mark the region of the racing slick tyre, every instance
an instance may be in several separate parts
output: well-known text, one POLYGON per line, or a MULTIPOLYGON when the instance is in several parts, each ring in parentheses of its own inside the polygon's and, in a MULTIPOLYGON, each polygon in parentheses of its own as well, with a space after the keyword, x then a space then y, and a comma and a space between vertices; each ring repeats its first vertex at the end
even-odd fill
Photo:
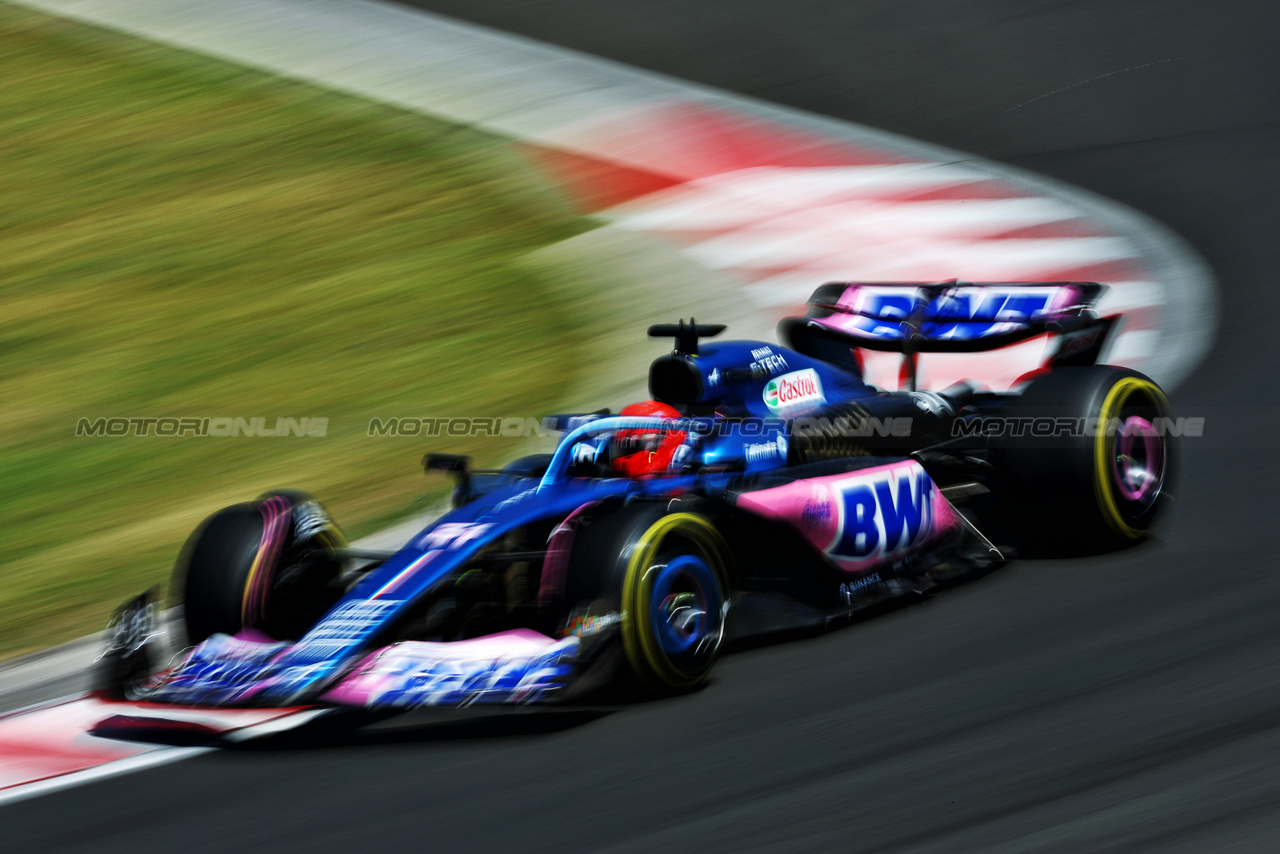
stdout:
POLYGON ((1171 503, 1176 450, 1168 430, 1170 410, 1166 395, 1151 379, 1133 370, 1100 365, 1057 369, 1034 378, 1008 413, 1021 417, 1021 430, 1002 439, 1002 465, 1009 487, 1011 514, 1029 552, 1077 553, 1107 550, 1135 543, 1147 535, 1171 503))
POLYGON ((346 545, 345 538, 320 504, 306 492, 283 490, 265 494, 257 501, 228 507, 207 519, 188 539, 176 564, 172 590, 180 591, 189 644, 196 644, 215 633, 234 634, 248 627, 282 640, 297 639, 340 598, 341 562, 334 551, 346 545))
POLYGON ((633 505, 594 520, 574 544, 569 575, 578 574, 576 586, 584 595, 583 582, 618 602, 621 619, 619 635, 628 666, 646 689, 662 694, 691 690, 705 680, 720 655, 725 641, 730 550, 710 519, 695 512, 669 512, 664 505, 633 505), (595 579, 582 577, 595 565, 595 579))

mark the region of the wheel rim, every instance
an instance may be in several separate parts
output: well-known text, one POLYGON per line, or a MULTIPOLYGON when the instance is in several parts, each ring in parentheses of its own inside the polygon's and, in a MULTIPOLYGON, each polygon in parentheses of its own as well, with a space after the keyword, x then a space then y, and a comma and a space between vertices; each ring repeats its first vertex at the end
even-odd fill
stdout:
POLYGON ((1138 503, 1144 507, 1150 506, 1158 495, 1163 481, 1165 464, 1163 440, 1151 422, 1142 416, 1133 415, 1125 419, 1116 438, 1116 451, 1113 468, 1114 481, 1121 495, 1126 501, 1138 503))
POLYGON ((650 618, 661 649, 673 660, 698 651, 699 645, 706 643, 711 621, 708 611, 711 606, 707 592, 714 584, 713 570, 699 557, 694 555, 681 555, 664 565, 652 568, 656 573, 650 597, 650 618))
POLYGON ((1127 539, 1138 539, 1146 533, 1146 526, 1154 517, 1157 504, 1163 494, 1169 460, 1169 447, 1155 421, 1167 416, 1169 410, 1167 400, 1157 385, 1143 378, 1130 376, 1121 379, 1109 389, 1100 409, 1095 444, 1095 490, 1099 507, 1110 527, 1127 539))
POLYGON ((624 619, 623 640, 627 657, 637 675, 654 686, 683 689, 697 685, 711 669, 718 655, 723 636, 725 575, 722 556, 728 549, 710 521, 696 514, 676 513, 659 518, 636 542, 629 559, 622 599, 624 619))

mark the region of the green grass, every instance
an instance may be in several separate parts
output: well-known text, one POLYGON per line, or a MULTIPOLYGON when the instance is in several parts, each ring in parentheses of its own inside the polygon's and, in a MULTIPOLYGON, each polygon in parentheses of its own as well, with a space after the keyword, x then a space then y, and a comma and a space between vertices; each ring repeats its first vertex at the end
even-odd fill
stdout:
POLYGON ((516 440, 369 439, 365 431, 371 416, 537 415, 555 406, 575 380, 574 316, 554 281, 517 263, 526 252, 580 232, 585 226, 500 140, 455 126, 115 34, 0 5, 0 292, 0 655, 14 654, 100 627, 114 603, 165 578, 188 530, 215 509, 281 485, 307 489, 324 498, 340 521, 359 531, 392 516, 429 487, 416 463, 427 446, 469 451, 488 464, 518 451, 516 440), (329 417, 326 438, 75 437, 78 419, 108 417, 329 417))

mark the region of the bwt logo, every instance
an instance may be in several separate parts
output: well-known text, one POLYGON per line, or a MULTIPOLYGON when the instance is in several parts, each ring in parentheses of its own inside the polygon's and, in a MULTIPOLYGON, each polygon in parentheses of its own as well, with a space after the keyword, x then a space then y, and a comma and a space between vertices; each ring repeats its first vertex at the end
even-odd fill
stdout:
POLYGON ((947 295, 935 301, 925 313, 925 319, 933 322, 954 321, 1026 322, 1035 316, 1044 312, 1053 294, 1042 290, 1035 292, 1010 292, 988 291, 947 295))
MULTIPOLYGON (((994 291, 983 289, 976 289, 970 292, 951 293, 937 299, 924 310, 924 333, 932 338, 979 338, 994 331, 997 326, 1004 323, 1026 323, 1045 312, 1056 293, 1052 288, 1033 291, 994 291)), ((881 320, 907 320, 917 303, 916 294, 869 294, 868 315, 881 320)))
POLYGON ((903 552, 926 538, 931 530, 934 483, 924 471, 913 471, 907 474, 880 479, 870 483, 857 483, 841 489, 843 516, 841 532, 831 553, 833 557, 860 560, 903 552))

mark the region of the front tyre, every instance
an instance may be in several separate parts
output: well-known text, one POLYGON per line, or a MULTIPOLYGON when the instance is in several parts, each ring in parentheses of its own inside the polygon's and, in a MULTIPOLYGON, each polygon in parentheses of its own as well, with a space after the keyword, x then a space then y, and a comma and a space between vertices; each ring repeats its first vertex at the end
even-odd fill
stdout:
POLYGON ((622 588, 622 638, 626 657, 632 669, 647 686, 662 691, 686 691, 702 683, 713 667, 723 647, 727 592, 727 547, 717 529, 706 517, 693 513, 679 512, 662 515, 637 530, 630 542, 622 588))
POLYGON ((341 563, 334 551, 346 545, 345 538, 316 499, 303 492, 284 490, 266 494, 257 501, 228 507, 207 519, 188 540, 176 565, 173 589, 181 592, 188 642, 195 645, 215 633, 234 634, 249 627, 281 640, 297 639, 340 598, 341 563))

